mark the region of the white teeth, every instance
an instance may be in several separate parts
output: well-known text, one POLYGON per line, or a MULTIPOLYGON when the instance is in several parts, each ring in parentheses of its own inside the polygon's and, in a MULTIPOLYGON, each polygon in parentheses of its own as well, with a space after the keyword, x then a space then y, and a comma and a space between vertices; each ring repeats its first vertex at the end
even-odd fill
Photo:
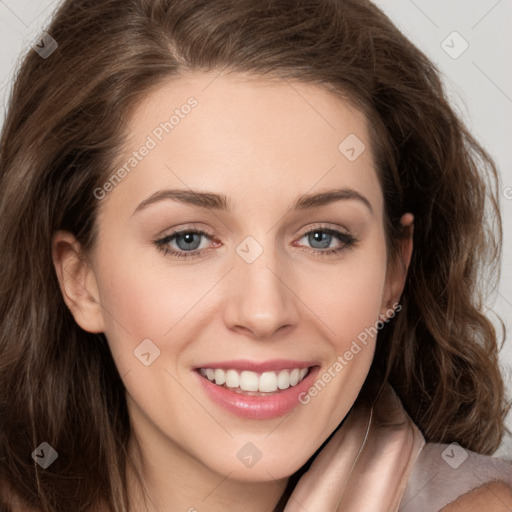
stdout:
POLYGON ((277 387, 280 389, 286 389, 291 386, 290 385, 290 375, 288 370, 281 370, 278 376, 277 377, 277 387))
POLYGON ((273 392, 277 391, 277 384, 278 378, 275 372, 271 371, 272 372, 264 372, 259 378, 259 382, 258 391, 263 392, 273 392))
POLYGON ((242 390, 249 391, 258 391, 259 381, 259 377, 255 372, 249 371, 242 371, 240 375, 240 383, 239 385, 242 390))
POLYGON ((209 380, 220 386, 224 385, 229 388, 239 388, 244 391, 253 392, 274 392, 279 389, 284 390, 301 382, 308 372, 309 368, 297 368, 290 370, 285 369, 278 372, 273 371, 265 372, 260 374, 250 371, 242 371, 240 374, 237 370, 231 369, 226 371, 222 369, 202 368, 198 371, 209 380))
POLYGON ((216 369, 214 373, 215 373, 215 382, 217 385, 221 385, 225 383, 226 377, 224 370, 220 369, 216 369))
POLYGON ((240 386, 240 378, 238 372, 235 370, 229 370, 226 372, 226 376, 225 383, 227 387, 236 388, 240 386))

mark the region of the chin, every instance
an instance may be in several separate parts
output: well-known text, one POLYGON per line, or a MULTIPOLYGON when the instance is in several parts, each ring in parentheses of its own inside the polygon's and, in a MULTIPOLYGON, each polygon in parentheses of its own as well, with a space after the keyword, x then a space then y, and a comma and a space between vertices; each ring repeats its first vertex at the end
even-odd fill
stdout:
POLYGON ((303 466, 307 461, 311 457, 312 453, 297 453, 295 444, 291 443, 289 448, 281 446, 279 450, 281 455, 277 456, 273 453, 266 456, 263 447, 260 451, 253 445, 249 442, 241 444, 243 447, 235 449, 233 458, 229 457, 226 461, 226 453, 219 454, 219 459, 213 461, 209 464, 205 462, 211 469, 222 475, 229 475, 229 479, 242 482, 265 482, 288 478, 303 466), (290 454, 293 454, 291 459, 290 454))

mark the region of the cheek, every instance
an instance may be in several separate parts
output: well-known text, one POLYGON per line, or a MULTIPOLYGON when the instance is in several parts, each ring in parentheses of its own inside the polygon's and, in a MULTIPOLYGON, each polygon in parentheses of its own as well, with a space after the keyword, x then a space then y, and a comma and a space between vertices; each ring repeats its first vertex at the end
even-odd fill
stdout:
POLYGON ((158 269, 144 264, 144 260, 138 259, 135 252, 126 251, 121 259, 112 258, 101 268, 99 277, 101 301, 104 313, 105 333, 120 372, 130 370, 135 362, 134 351, 145 340, 150 339, 160 351, 177 352, 180 348, 180 340, 172 335, 172 328, 183 319, 192 305, 198 298, 199 291, 192 286, 182 286, 176 279, 170 280, 158 269))
POLYGON ((311 306, 328 328, 325 332, 337 349, 342 350, 346 344, 356 337, 369 326, 373 326, 378 321, 382 306, 386 275, 386 268, 385 253, 380 246, 376 245, 372 251, 354 253, 338 264, 322 270, 316 269, 315 273, 310 273, 310 277, 304 277, 300 279, 304 302, 311 306))

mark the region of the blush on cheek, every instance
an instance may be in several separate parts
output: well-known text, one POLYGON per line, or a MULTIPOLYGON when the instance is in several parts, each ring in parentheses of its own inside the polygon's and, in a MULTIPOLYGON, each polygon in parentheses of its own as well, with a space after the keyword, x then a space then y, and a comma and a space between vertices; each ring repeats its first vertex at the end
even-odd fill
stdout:
POLYGON ((382 295, 382 276, 367 272, 366 274, 355 273, 349 278, 340 280, 331 287, 327 293, 317 294, 308 298, 308 303, 314 304, 314 308, 323 324, 328 327, 325 332, 341 352, 358 335, 376 324, 379 319, 379 315, 381 311, 382 295))

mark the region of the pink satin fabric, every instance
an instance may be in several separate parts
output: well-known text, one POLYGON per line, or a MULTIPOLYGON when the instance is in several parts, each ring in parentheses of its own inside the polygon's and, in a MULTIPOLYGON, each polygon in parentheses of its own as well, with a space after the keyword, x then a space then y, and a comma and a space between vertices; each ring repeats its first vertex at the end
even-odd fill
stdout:
POLYGON ((365 402, 356 403, 344 423, 328 442, 313 462, 309 470, 300 478, 283 512, 437 512, 463 494, 490 481, 502 481, 512 487, 512 465, 500 460, 466 451, 468 458, 459 468, 452 468, 443 457, 443 452, 451 446, 426 442, 422 434, 405 411, 398 397, 391 387, 387 385, 373 407, 365 402))

